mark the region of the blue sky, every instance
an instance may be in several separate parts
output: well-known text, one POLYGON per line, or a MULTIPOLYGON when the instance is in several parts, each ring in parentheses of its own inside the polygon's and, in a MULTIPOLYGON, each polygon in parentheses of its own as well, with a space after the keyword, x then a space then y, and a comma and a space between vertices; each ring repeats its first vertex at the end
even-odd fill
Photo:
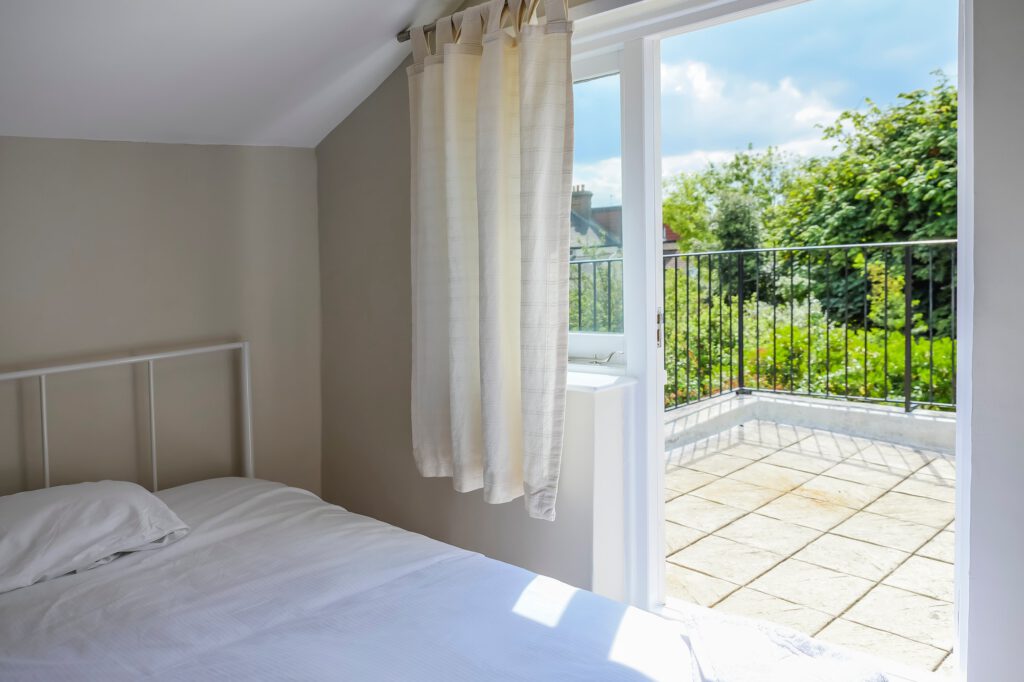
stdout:
MULTIPOLYGON (((771 144, 800 155, 827 154, 830 148, 821 142, 818 125, 831 123, 840 111, 862 107, 866 96, 881 104, 895 103, 898 93, 933 85, 932 70, 941 69, 955 80, 957 52, 957 0, 811 0, 806 3, 666 39, 662 43, 662 150, 664 175, 700 168, 710 161, 723 160, 750 144, 759 150, 771 144)), ((594 191, 594 206, 620 203, 618 84, 614 76, 576 85, 576 144, 574 182, 594 191)))

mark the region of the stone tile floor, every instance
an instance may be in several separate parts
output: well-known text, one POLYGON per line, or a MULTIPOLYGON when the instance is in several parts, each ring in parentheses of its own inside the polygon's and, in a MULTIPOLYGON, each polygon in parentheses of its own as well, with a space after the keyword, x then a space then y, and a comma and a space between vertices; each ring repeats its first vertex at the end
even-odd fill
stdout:
POLYGON ((777 622, 827 641, 920 669, 944 671, 952 669, 953 617, 954 462, 947 456, 885 442, 755 420, 700 442, 669 451, 666 478, 666 575, 668 596, 732 613, 777 622))

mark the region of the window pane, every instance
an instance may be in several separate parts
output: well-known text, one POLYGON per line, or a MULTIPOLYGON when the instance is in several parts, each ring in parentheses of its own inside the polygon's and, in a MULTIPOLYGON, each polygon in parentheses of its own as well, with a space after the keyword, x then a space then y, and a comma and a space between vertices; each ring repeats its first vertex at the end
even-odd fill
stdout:
POLYGON ((621 194, 621 154, 619 76, 615 74, 576 83, 574 87, 575 111, 575 144, 570 247, 570 332, 623 333, 622 225, 621 194))

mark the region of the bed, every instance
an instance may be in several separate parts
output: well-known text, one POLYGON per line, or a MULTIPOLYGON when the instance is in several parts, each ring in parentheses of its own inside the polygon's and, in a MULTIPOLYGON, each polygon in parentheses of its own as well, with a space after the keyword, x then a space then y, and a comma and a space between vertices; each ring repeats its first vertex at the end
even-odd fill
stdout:
POLYGON ((681 621, 669 621, 561 583, 343 510, 299 489, 257 479, 220 477, 159 492, 158 496, 192 528, 187 537, 159 550, 126 555, 97 568, 0 594, 0 680, 227 680, 496 680, 887 680, 867 663, 792 632, 725 618, 697 608, 681 621))
MULTIPOLYGON (((679 680, 735 682, 874 681, 901 679, 880 673, 878 664, 779 627, 726 617, 698 607, 686 608, 671 621, 545 577, 347 511, 303 490, 253 478, 251 440, 245 439, 244 477, 214 478, 156 492, 188 533, 167 546, 121 554, 101 565, 0 592, 0 680, 139 680, 679 680)), ((250 429, 247 345, 215 348, 242 351, 243 429, 250 429)), ((134 356, 127 362, 154 362, 165 355, 134 356)), ((156 479, 156 436, 150 440, 154 483, 156 479)), ((17 378, 39 376, 44 389, 46 373, 19 372, 17 378)), ((41 393, 45 442, 45 389, 41 393)))

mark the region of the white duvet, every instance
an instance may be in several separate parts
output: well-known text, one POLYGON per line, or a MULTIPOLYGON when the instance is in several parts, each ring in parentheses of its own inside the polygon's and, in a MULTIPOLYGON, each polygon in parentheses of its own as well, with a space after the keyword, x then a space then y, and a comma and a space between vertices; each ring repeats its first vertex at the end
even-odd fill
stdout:
POLYGON ((0 594, 0 680, 440 680, 677 680, 747 682, 888 680, 864 660, 838 652, 793 632, 750 624, 694 608, 680 621, 669 621, 549 579, 328 505, 304 491, 264 481, 230 478, 205 481, 161 492, 160 496, 193 530, 184 540, 160 550, 125 556, 97 569, 0 594))

